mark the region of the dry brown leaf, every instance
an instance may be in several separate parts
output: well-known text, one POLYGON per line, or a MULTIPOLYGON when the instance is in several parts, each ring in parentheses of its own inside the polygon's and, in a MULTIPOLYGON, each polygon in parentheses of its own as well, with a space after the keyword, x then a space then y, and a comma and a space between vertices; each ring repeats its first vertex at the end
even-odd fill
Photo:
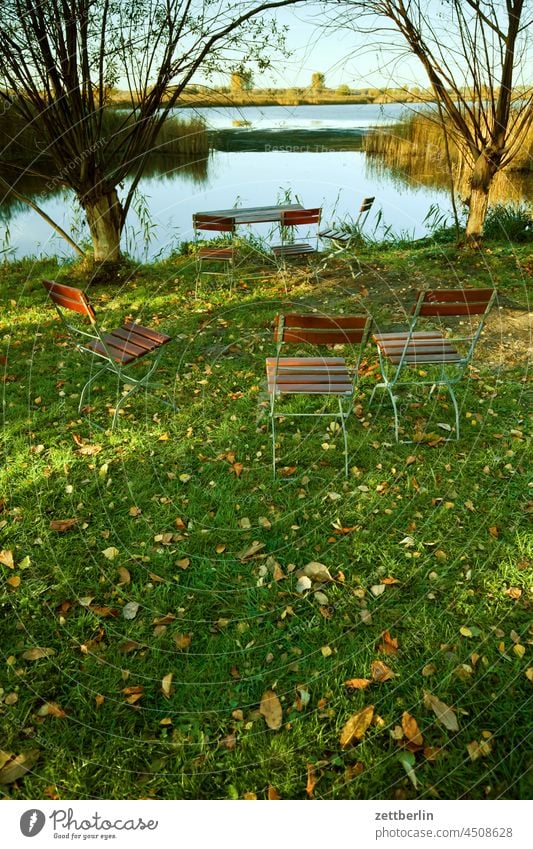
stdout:
POLYGON ((23 653, 22 656, 23 660, 33 661, 52 656, 55 654, 55 650, 52 648, 35 647, 28 650, 23 653))
POLYGON ((78 518, 71 518, 67 519, 61 519, 51 520, 49 524, 49 529, 59 532, 65 532, 72 529, 78 522, 78 518))
POLYGON ((131 581, 131 577, 129 571, 124 567, 120 567, 118 570, 120 580, 118 585, 123 586, 128 585, 131 581))
POLYGON ((274 786, 270 785, 269 786, 267 792, 267 799, 270 800, 281 800, 281 797, 278 791, 274 786))
POLYGON ((238 555, 239 560, 242 562, 253 557, 260 551, 265 547, 265 543, 256 540, 252 542, 250 546, 238 555))
POLYGON ((309 797, 313 798, 314 789, 317 783, 317 779, 314 766, 313 764, 307 763, 307 777, 306 792, 309 797))
POLYGON ((175 565, 179 568, 183 570, 185 570, 189 567, 190 563, 190 558, 186 557, 179 559, 175 562, 175 565))
POLYGON ((345 724, 340 735, 340 744, 343 748, 348 746, 354 742, 361 740, 373 719, 374 711, 374 705, 368 705, 360 711, 352 715, 345 724))
POLYGON ((393 655, 397 654, 398 650, 398 639, 391 637, 390 632, 387 630, 381 634, 382 640, 378 647, 378 650, 388 655, 393 655))
POLYGON ((268 727, 273 730, 278 730, 282 724, 282 707, 278 697, 273 690, 267 690, 262 696, 260 704, 259 711, 264 718, 268 727))
POLYGON ((490 526, 488 529, 489 534, 494 538, 498 539, 499 535, 499 530, 497 526, 490 526))
POLYGON ((423 736, 415 719, 406 710, 402 715, 402 726, 403 732, 408 741, 414 746, 419 747, 423 747, 423 736))
POLYGON ((363 689, 367 687, 372 683, 370 679, 360 678, 352 678, 354 679, 349 679, 344 682, 344 686, 349 690, 363 689))
POLYGON ((161 617, 155 618, 152 622, 152 624, 157 626, 162 625, 167 625, 172 623, 177 617, 173 614, 169 612, 167 614, 161 617))
POLYGON ((156 583, 165 583, 166 579, 152 572, 148 572, 149 576, 152 581, 156 583))
POLYGON ((132 695, 142 694, 144 690, 144 685, 132 685, 126 687, 122 689, 122 693, 127 696, 132 695))
POLYGON ((98 709, 104 702, 105 701, 105 697, 101 694, 97 694, 95 697, 96 708, 98 709))
POLYGON ((192 633, 182 634, 184 633, 177 633, 174 637, 175 644, 177 649, 181 651, 187 649, 190 645, 192 641, 192 633))
POLYGON ((173 673, 168 673, 162 678, 161 687, 161 691, 165 698, 170 698, 172 686, 173 673))
POLYGON ((453 709, 435 696, 426 692, 424 695, 424 704, 434 712, 440 722, 450 731, 458 731, 459 729, 457 717, 453 709))
POLYGON ((8 568, 13 569, 14 567, 14 561, 12 551, 8 550, 0 550, 0 563, 8 568))
POLYGON ((119 647, 119 651, 123 654, 127 654, 133 651, 138 650, 145 646, 137 641, 133 640, 127 640, 122 643, 119 647))
POLYGON ((17 575, 13 575, 7 579, 6 583, 10 586, 15 589, 19 587, 21 582, 21 578, 17 575))
POLYGON ((372 681, 376 683, 382 683, 393 679, 396 675, 386 664, 379 660, 374 660, 371 665, 371 669, 372 681))
POLYGON ((382 583, 386 585, 391 585, 400 583, 400 581, 391 576, 382 579, 382 583))

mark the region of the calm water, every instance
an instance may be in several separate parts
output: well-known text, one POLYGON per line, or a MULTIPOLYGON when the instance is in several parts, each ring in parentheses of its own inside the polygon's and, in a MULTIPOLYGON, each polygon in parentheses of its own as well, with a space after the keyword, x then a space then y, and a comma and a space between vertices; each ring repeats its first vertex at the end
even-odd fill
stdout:
MULTIPOLYGON (((405 185, 386 170, 371 169, 360 147, 360 137, 369 127, 397 120, 406 107, 394 104, 380 106, 371 105, 206 108, 195 110, 216 134, 222 132, 224 150, 213 150, 209 157, 206 180, 199 181, 179 169, 144 178, 139 187, 148 213, 149 226, 143 226, 134 212, 130 214, 122 246, 139 260, 167 255, 183 241, 192 238, 191 217, 197 211, 238 206, 267 205, 290 196, 308 206, 322 206, 325 224, 355 216, 363 196, 376 195, 376 203, 366 225, 368 232, 376 229, 376 213, 381 212, 382 217, 377 236, 385 227, 417 237, 427 233, 423 220, 432 204, 437 203, 443 212, 450 212, 451 206, 446 192, 417 185, 405 185), (260 144, 251 143, 252 150, 230 150, 238 133, 239 140, 260 136, 260 144), (329 140, 337 134, 334 146, 339 147, 339 132, 347 149, 328 150, 329 140)), ((4 247, 7 243, 17 257, 51 254, 72 256, 70 248, 35 212, 24 209, 13 212, 7 222, 2 222, 4 247)), ((45 211, 77 240, 87 236, 83 229, 83 217, 75 210, 71 193, 63 190, 59 195, 39 200, 45 211)), ((260 235, 267 235, 266 230, 253 228, 260 235)))

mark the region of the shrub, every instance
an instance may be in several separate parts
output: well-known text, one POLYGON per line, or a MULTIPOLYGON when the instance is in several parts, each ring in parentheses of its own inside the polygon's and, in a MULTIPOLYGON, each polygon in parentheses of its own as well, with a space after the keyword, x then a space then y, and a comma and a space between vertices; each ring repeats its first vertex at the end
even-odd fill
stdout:
POLYGON ((515 242, 526 242, 533 241, 533 214, 531 204, 505 204, 500 203, 489 206, 485 221, 484 234, 487 239, 505 239, 515 242))

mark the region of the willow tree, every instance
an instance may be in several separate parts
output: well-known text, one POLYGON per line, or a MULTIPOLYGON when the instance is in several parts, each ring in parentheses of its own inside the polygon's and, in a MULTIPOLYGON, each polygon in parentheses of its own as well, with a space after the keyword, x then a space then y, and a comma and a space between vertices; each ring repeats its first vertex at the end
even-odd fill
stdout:
POLYGON ((265 67, 271 50, 283 41, 274 19, 261 18, 262 14, 301 0, 278 0, 274 2, 240 2, 229 0, 75 0, 3 0, 0 27, 0 93, 5 109, 14 109, 35 132, 35 147, 52 158, 57 178, 74 191, 86 214, 96 261, 114 261, 120 258, 120 240, 132 199, 161 126, 196 72, 208 72, 244 61, 253 61, 265 67), (118 85, 129 92, 119 128, 107 136, 104 115, 112 89, 118 85), (132 180, 120 198, 119 189, 127 176, 132 180))
MULTIPOLYGON (((333 1, 328 7, 348 7, 350 15, 343 12, 341 25, 367 32, 373 41, 384 26, 387 34, 384 50, 393 50, 394 42, 390 32, 401 37, 397 45, 416 57, 424 68, 447 129, 457 147, 469 173, 468 206, 466 238, 474 246, 481 242, 491 186, 494 176, 511 162, 519 150, 533 122, 533 86, 522 78, 527 71, 532 39, 533 7, 524 0, 386 0, 369 0, 365 2, 337 2, 333 1), (366 14, 373 16, 366 27, 364 22, 366 14)), ((394 67, 402 70, 398 61, 394 67)))

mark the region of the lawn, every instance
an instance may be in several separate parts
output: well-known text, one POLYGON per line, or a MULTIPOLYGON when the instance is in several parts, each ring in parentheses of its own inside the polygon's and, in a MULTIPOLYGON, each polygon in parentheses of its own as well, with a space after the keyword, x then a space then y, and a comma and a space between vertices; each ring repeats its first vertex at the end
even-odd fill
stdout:
POLYGON ((0 698, 0 794, 10 799, 205 799, 248 798, 383 799, 528 798, 531 794, 532 583, 528 493, 527 290, 532 270, 527 246, 491 243, 478 254, 425 243, 364 248, 363 272, 355 281, 337 265, 317 284, 302 269, 290 277, 288 288, 269 271, 254 280, 243 269, 234 291, 206 280, 196 300, 191 264, 186 255, 140 267, 130 264, 116 283, 93 285, 88 292, 100 318, 110 327, 130 316, 176 337, 165 351, 157 379, 172 391, 179 412, 134 395, 114 431, 108 431, 115 388, 104 379, 93 393, 89 418, 77 417, 77 399, 88 369, 69 343, 39 281, 47 277, 84 287, 89 278, 82 265, 28 260, 0 267, 4 412, 0 498, 1 647, 0 698), (498 287, 502 300, 492 314, 459 397, 462 439, 445 442, 454 413, 445 394, 404 396, 401 406, 403 435, 416 442, 395 445, 390 405, 368 402, 377 374, 372 346, 365 353, 354 416, 349 420, 350 475, 344 479, 342 438, 328 419, 283 421, 279 429, 279 477, 273 482, 263 358, 273 353, 272 320, 278 311, 373 312, 381 328, 402 324, 417 285, 498 287), (303 592, 299 572, 313 561, 322 580, 303 592))

